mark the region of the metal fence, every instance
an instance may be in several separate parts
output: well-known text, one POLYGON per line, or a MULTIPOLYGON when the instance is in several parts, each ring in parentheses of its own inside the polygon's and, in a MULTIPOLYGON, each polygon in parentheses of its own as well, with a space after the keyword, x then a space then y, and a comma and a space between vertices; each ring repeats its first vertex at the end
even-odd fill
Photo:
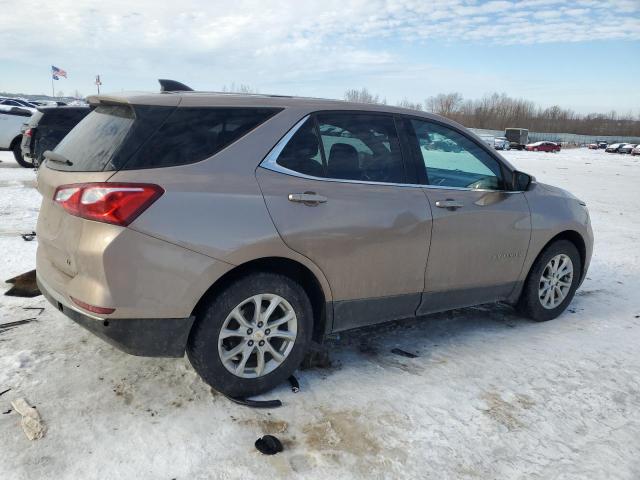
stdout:
MULTIPOLYGON (((555 133, 533 132, 529 131, 529 142, 544 141, 551 141, 567 145, 582 145, 591 143, 595 143, 599 141, 606 142, 610 144, 615 143, 640 143, 640 137, 628 136, 595 136, 566 133, 555 133)), ((497 137, 504 137, 505 132, 497 130, 475 129, 471 128, 469 129, 478 135, 491 135, 497 137)))

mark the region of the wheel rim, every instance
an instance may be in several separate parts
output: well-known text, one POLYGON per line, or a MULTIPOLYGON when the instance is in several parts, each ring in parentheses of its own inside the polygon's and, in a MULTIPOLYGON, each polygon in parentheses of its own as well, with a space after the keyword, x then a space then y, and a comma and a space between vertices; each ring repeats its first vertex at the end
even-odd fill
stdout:
POLYGON ((218 340, 218 354, 225 368, 231 373, 240 378, 257 378, 268 374, 276 369, 286 360, 294 346, 297 333, 297 318, 293 307, 281 296, 274 294, 259 294, 246 299, 235 307, 224 321, 218 340))
POLYGON ((573 265, 570 257, 564 254, 558 254, 549 260, 543 271, 539 283, 539 300, 542 306, 546 309, 554 309, 564 301, 570 291, 573 279, 573 265))

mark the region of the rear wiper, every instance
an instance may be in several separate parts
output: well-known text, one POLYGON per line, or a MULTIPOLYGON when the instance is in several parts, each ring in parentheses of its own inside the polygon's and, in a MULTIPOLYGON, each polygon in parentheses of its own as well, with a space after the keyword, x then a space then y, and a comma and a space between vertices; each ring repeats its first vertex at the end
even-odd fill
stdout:
POLYGON ((43 155, 45 158, 54 162, 59 163, 65 164, 69 166, 73 166, 73 163, 65 157, 58 153, 53 152, 53 151, 48 150, 43 153, 43 155))

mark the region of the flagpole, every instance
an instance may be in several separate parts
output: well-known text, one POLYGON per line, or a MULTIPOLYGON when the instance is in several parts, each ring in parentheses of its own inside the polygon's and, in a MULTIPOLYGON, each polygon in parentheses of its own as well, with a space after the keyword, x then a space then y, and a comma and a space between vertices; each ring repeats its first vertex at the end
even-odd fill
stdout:
POLYGON ((55 98, 54 86, 54 82, 53 73, 51 69, 50 71, 52 86, 52 97, 55 98))

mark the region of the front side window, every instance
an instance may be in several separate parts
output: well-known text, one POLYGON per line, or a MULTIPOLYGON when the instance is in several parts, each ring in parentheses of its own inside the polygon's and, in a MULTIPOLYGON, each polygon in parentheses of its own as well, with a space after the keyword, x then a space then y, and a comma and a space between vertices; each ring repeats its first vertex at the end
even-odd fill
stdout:
POLYGON ((327 178, 392 183, 404 183, 404 173, 399 141, 393 118, 389 116, 355 113, 327 113, 317 115, 318 127, 326 164, 326 174, 327 178))
POLYGON ((462 188, 500 190, 504 189, 504 183, 499 162, 481 147, 469 138, 450 128, 435 123, 412 119, 411 122, 419 144, 419 150, 425 165, 429 185, 462 188))

